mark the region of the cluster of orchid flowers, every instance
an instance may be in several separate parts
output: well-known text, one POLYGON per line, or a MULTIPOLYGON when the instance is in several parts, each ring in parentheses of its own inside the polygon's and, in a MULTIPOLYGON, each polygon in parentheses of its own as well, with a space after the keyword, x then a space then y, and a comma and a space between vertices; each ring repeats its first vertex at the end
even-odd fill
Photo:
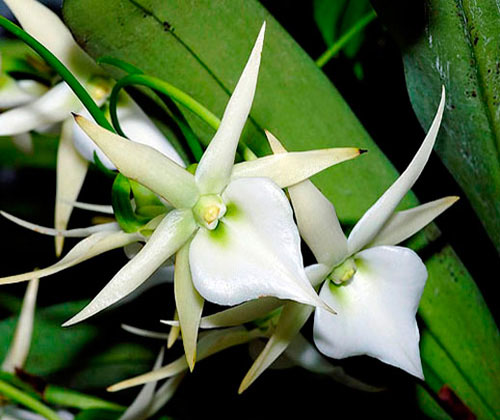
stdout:
MULTIPOLYGON (((234 164, 238 143, 249 114, 257 86, 261 53, 264 43, 264 23, 215 134, 198 163, 186 169, 185 163, 139 106, 126 95, 118 106, 118 117, 128 140, 94 123, 64 80, 49 89, 11 78, 0 90, 0 106, 8 109, 0 115, 0 135, 15 136, 62 123, 58 153, 55 228, 40 227, 3 212, 3 216, 27 228, 56 237, 56 254, 61 255, 64 236, 85 238, 54 265, 32 272, 0 278, 0 285, 47 277, 108 251, 124 247, 130 259, 86 307, 63 325, 72 326, 127 298, 154 278, 173 282, 176 306, 175 319, 163 322, 171 326, 170 334, 153 332, 126 326, 129 331, 167 341, 169 347, 180 338, 185 351, 183 357, 163 366, 161 354, 153 371, 109 387, 113 391, 145 383, 133 415, 125 418, 144 418, 155 397, 155 382, 169 377, 169 389, 176 387, 188 369, 193 371, 195 362, 234 345, 266 339, 238 391, 242 392, 278 359, 284 357, 305 368, 328 375, 347 385, 367 390, 375 389, 345 374, 322 355, 337 359, 366 354, 423 379, 419 350, 419 333, 415 317, 427 276, 425 265, 414 251, 397 245, 420 230, 455 202, 457 197, 446 197, 402 212, 395 209, 420 175, 434 146, 445 105, 444 92, 428 134, 408 167, 356 224, 346 238, 331 202, 307 179, 325 168, 359 156, 364 151, 355 147, 337 148, 289 153, 272 133, 266 132, 273 154, 234 164), (120 179, 134 193, 128 204, 143 220, 132 229, 126 229, 115 221, 80 229, 66 230, 74 206, 113 214, 111 206, 85 205, 76 201, 89 164, 96 155, 108 169, 118 170, 120 179), (314 346, 299 333, 314 311, 314 346), (301 251, 301 237, 313 253, 317 263, 305 267, 301 251), (230 307, 207 316, 202 316, 204 301, 230 307)), ((47 48, 72 71, 99 106, 105 104, 114 83, 73 40, 72 35, 56 15, 35 0, 5 0, 25 31, 47 48)))

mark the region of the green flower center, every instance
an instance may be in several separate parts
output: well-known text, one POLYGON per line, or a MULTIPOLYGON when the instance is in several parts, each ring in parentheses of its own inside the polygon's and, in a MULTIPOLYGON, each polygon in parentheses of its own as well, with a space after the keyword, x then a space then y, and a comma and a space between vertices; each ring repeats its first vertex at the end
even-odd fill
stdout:
POLYGON ((339 265, 335 267, 328 277, 334 284, 339 285, 345 284, 347 282, 353 277, 357 270, 357 267, 355 263, 353 258, 349 258, 343 262, 339 265))
POLYGON ((198 223, 202 226, 210 230, 214 230, 217 226, 219 221, 225 214, 227 209, 225 204, 219 195, 211 194, 201 196, 193 208, 193 213, 198 223))

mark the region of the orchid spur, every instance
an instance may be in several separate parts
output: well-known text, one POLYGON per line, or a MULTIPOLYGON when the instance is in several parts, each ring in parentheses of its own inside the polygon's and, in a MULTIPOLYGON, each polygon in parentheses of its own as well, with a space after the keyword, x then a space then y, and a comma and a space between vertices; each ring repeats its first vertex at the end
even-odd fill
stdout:
MULTIPOLYGON (((59 82, 45 93, 33 96, 32 100, 25 99, 21 102, 20 90, 9 90, 11 103, 20 105, 0 114, 0 136, 18 136, 33 130, 42 130, 51 125, 62 122, 61 134, 57 160, 57 177, 55 219, 55 228, 62 230, 66 229, 73 207, 71 203, 76 200, 86 175, 89 161, 93 161, 95 151, 101 162, 110 169, 114 169, 112 163, 78 127, 71 118, 70 112, 80 112, 83 106, 65 82, 59 82)), ((87 89, 94 100, 100 105, 104 104, 111 90, 113 83, 97 65, 76 43, 68 29, 55 13, 36 0, 5 0, 7 4, 26 32, 35 38, 53 53, 78 79, 87 89)), ((132 140, 150 145, 182 165, 182 160, 173 147, 134 101, 126 95, 122 95, 118 110, 122 128, 132 140)), ((63 236, 56 236, 56 254, 60 255, 63 244, 63 236)))

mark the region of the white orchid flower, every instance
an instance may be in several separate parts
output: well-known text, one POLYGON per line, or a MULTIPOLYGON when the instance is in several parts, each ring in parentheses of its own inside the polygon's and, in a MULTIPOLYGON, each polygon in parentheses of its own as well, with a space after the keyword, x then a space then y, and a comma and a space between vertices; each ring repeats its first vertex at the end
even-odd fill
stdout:
POLYGON ((125 139, 102 128, 80 116, 76 117, 77 122, 125 176, 143 185, 170 203, 175 209, 165 216, 138 254, 125 266, 118 273, 87 307, 64 325, 68 326, 90 317, 123 298, 145 282, 156 269, 171 256, 176 255, 174 287, 177 308, 187 357, 191 368, 194 364, 197 332, 204 299, 223 305, 232 305, 265 296, 272 296, 327 308, 315 292, 305 274, 300 249, 300 239, 288 201, 281 188, 297 183, 332 165, 359 155, 359 148, 341 148, 270 156, 234 165, 237 144, 250 110, 256 87, 264 34, 263 26, 247 64, 228 104, 218 130, 204 154, 194 175, 154 149, 125 139))
MULTIPOLYGON (((75 201, 80 191, 88 169, 88 162, 94 160, 94 150, 108 169, 116 169, 105 156, 74 122, 70 113, 82 111, 82 105, 66 83, 60 82, 45 93, 22 105, 0 114, 0 136, 15 136, 34 130, 39 130, 49 125, 62 122, 61 138, 58 151, 55 220, 55 228, 61 230, 66 229, 73 208, 70 203, 75 201)), ((36 0, 4 0, 25 31, 35 38, 54 54, 79 80, 87 89, 92 98, 99 104, 104 103, 111 90, 112 82, 89 56, 75 42, 69 30, 55 13, 36 0)), ((131 140, 143 143, 155 148, 182 166, 182 159, 158 129, 130 97, 123 95, 126 99, 119 104, 118 113, 122 128, 131 140)), ((56 254, 60 255, 63 244, 63 237, 56 236, 56 254)))
MULTIPOLYGON (((416 253, 407 248, 395 246, 419 231, 457 201, 459 197, 446 197, 408 210, 394 212, 400 201, 411 188, 424 168, 435 142, 445 105, 444 89, 436 116, 422 145, 407 169, 398 179, 366 213, 356 225, 347 239, 342 231, 334 207, 309 180, 288 188, 296 216, 300 233, 316 258, 319 264, 305 268, 314 287, 322 285, 320 296, 339 313, 333 316, 319 307, 316 311, 314 325, 314 340, 320 351, 329 357, 340 358, 365 354, 402 369, 415 376, 423 378, 418 346, 419 334, 415 316, 427 276, 425 266, 416 253)), ((285 351, 313 312, 312 308, 292 302, 285 304, 276 330, 242 382, 240 392, 244 390, 285 351)), ((247 308, 239 307, 232 308, 239 318, 261 314, 258 304, 247 308)), ((274 153, 286 153, 285 149, 275 137, 268 133, 270 143, 274 153)), ((218 326, 224 326, 228 321, 222 312, 213 316, 218 326)))

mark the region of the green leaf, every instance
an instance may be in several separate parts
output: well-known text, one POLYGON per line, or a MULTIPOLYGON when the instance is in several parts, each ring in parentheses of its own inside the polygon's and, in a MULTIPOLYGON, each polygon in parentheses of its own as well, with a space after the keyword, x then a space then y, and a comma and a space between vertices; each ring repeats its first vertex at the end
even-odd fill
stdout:
MULTIPOLYGON (((63 13, 75 35, 94 57, 106 55, 125 60, 185 91, 220 116, 236 83, 263 20, 267 21, 267 31, 257 91, 249 122, 242 138, 260 155, 270 152, 261 130, 265 127, 275 134, 290 151, 337 146, 356 146, 368 149, 369 153, 355 160, 332 168, 315 177, 314 181, 335 205, 342 222, 349 225, 354 223, 398 176, 395 169, 370 138, 332 84, 265 9, 255 1, 231 0, 212 2, 197 2, 194 8, 191 1, 179 2, 171 0, 65 0, 63 13)), ((500 337, 496 328, 484 328, 480 325, 494 326, 492 318, 471 278, 454 253, 447 246, 439 253, 429 258, 428 265, 430 275, 426 291, 428 296, 438 290, 436 306, 446 315, 435 315, 425 297, 420 312, 422 317, 438 335, 448 329, 442 340, 444 346, 464 373, 471 377, 484 376, 496 380, 492 390, 499 390, 498 355, 500 337), (466 295, 461 288, 462 283, 475 294, 466 295), (458 320, 472 327, 464 331, 458 320), (490 360, 490 367, 485 368, 482 359, 490 360), (464 305, 471 305, 472 311, 463 311, 464 305), (450 295, 440 301, 444 290, 450 295), (449 323, 451 317, 458 321, 449 323)), ((182 108, 196 134, 208 142, 214 131, 187 110, 182 108)), ((406 208, 418 202, 413 194, 409 194, 400 207, 406 208)), ((428 241, 422 233, 417 240, 423 247, 428 241)), ((446 370, 443 374, 443 381, 453 380, 446 370)), ((433 364, 432 356, 424 352, 424 359, 433 364)), ((440 89, 436 89, 434 96, 438 99, 440 89)), ((437 231, 431 227, 428 232, 437 231)))
MULTIPOLYGON (((500 10, 495 0, 462 1, 448 0, 432 0, 427 3, 429 9, 417 40, 412 39, 402 47, 408 92, 415 112, 423 127, 428 127, 438 100, 433 93, 445 84, 448 99, 440 136, 436 149, 442 160, 464 191, 497 249, 500 253, 500 52, 500 10)), ((398 21, 401 26, 406 25, 406 20, 394 19, 392 27, 397 34, 403 32, 393 24, 398 21)), ((387 5, 388 13, 393 6, 387 5)))

